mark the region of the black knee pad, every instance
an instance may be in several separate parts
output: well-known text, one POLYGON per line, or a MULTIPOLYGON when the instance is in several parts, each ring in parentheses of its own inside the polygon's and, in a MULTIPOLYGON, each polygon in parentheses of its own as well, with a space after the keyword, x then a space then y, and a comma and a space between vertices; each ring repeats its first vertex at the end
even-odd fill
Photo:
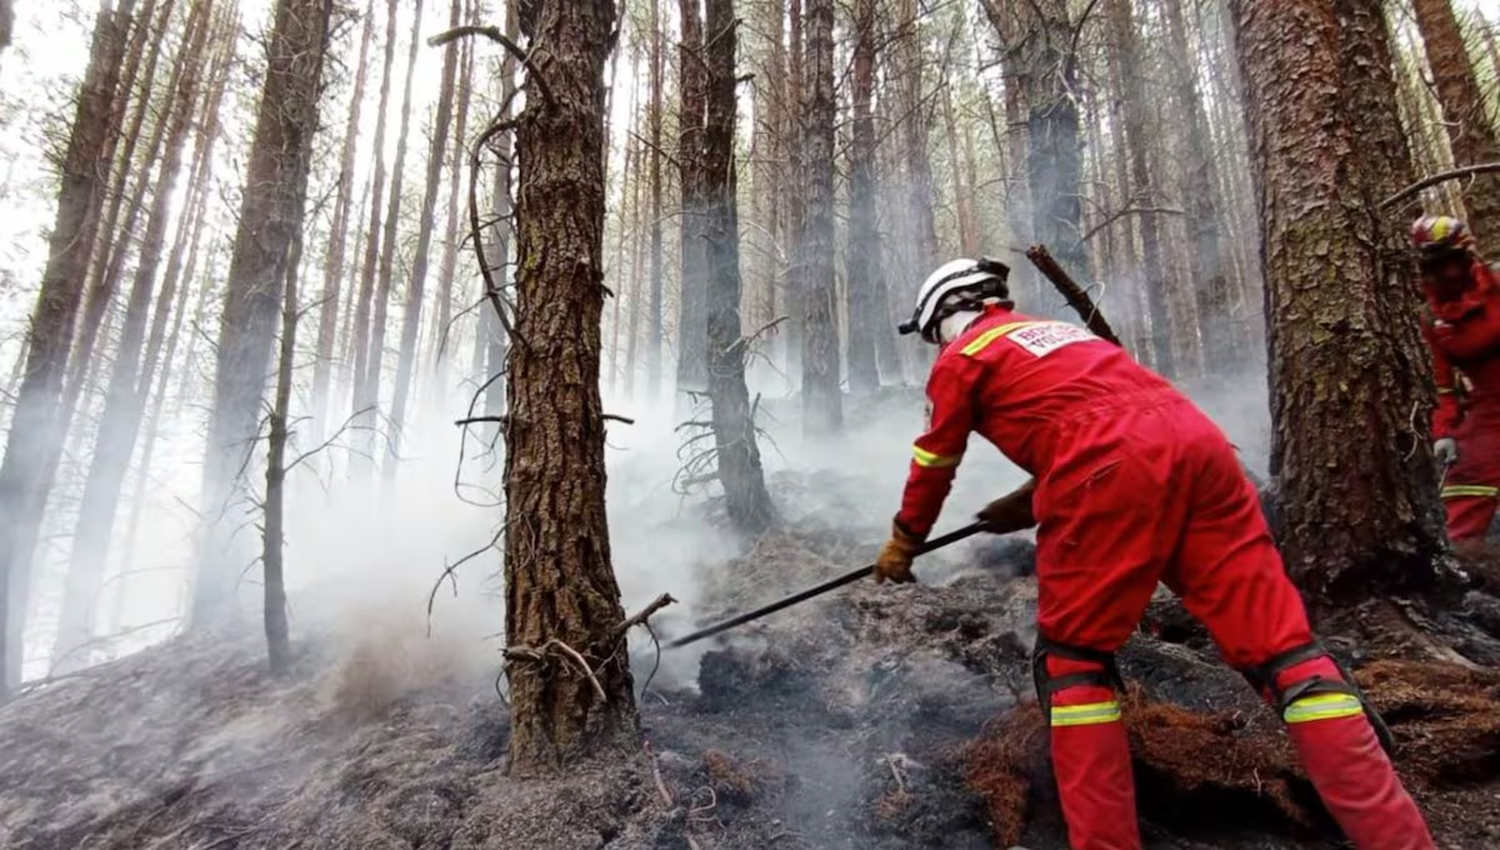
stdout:
POLYGON ((1346 701, 1340 701, 1337 697, 1353 700, 1371 725, 1382 747, 1389 755, 1394 753, 1394 738, 1383 720, 1362 692, 1351 672, 1318 642, 1314 641, 1272 657, 1260 665, 1241 671, 1257 690, 1270 696, 1278 715, 1288 724, 1341 716, 1350 708, 1346 701), (1320 658, 1327 658, 1337 671, 1342 680, 1329 680, 1316 675, 1289 683, 1284 687, 1277 685, 1277 676, 1290 667, 1320 658))
POLYGON ((1052 695, 1062 689, 1083 685, 1095 685, 1109 688, 1119 691, 1123 690, 1123 683, 1113 653, 1053 642, 1038 634, 1032 655, 1032 669, 1035 689, 1044 714, 1050 714, 1052 695), (1047 672, 1046 661, 1048 656, 1077 661, 1097 663, 1102 669, 1095 671, 1085 671, 1054 677, 1047 672))

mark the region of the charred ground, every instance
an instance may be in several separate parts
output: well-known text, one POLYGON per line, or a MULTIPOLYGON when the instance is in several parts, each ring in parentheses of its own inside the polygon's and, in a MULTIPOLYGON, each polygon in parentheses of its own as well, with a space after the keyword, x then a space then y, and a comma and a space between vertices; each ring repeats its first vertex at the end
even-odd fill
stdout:
MULTIPOLYGON (((1045 728, 1031 698, 1028 653, 1035 598, 1027 545, 1013 541, 964 552, 921 570, 929 584, 899 590, 865 585, 748 628, 701 654, 695 679, 658 673, 651 641, 637 641, 635 665, 647 750, 624 753, 549 781, 519 782, 504 775, 507 720, 491 668, 453 663, 448 646, 416 638, 351 649, 309 623, 290 681, 266 676, 257 635, 188 637, 38 689, 0 710, 0 827, 10 848, 451 848, 837 848, 1066 846, 1045 759, 1045 728)), ((1277 724, 1237 675, 1215 661, 1211 642, 1165 597, 1120 659, 1133 688, 1128 712, 1147 844, 1163 848, 1261 848, 1338 846, 1277 724)), ((1445 847, 1487 847, 1500 840, 1500 675, 1391 648, 1368 649, 1335 636, 1332 644, 1352 663, 1401 742, 1399 764, 1445 847)), ((753 605, 870 556, 854 538, 807 525, 763 540, 741 560, 715 572, 703 618, 753 605)), ((1466 635, 1472 655, 1495 650, 1495 640, 1473 623, 1491 606, 1484 563, 1475 562, 1476 585, 1466 605, 1428 620, 1437 631, 1466 635)))

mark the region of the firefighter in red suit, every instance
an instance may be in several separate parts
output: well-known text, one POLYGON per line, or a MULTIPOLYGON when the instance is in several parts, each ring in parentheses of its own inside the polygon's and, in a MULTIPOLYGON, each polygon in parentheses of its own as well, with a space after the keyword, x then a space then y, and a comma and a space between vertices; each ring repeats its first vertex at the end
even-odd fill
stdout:
POLYGON ((1428 308, 1422 327, 1433 356, 1438 401, 1432 424, 1434 452, 1445 471, 1443 491, 1449 537, 1459 543, 1483 539, 1495 515, 1500 492, 1500 292, 1493 269, 1478 258, 1473 237, 1465 222, 1448 216, 1429 216, 1418 219, 1411 227, 1428 308))
POLYGON ((1163 378, 1135 363, 1125 351, 1072 324, 1035 319, 1015 312, 1006 287, 1007 267, 992 260, 956 260, 934 271, 920 289, 913 319, 900 328, 941 347, 928 380, 929 424, 916 442, 900 511, 876 563, 877 579, 912 582, 911 563, 936 521, 972 433, 978 433, 1034 477, 1026 486, 988 506, 981 516, 997 534, 1037 526, 1038 632, 1033 664, 1038 694, 1050 722, 1052 760, 1072 847, 1078 850, 1140 849, 1129 746, 1117 694, 1120 683, 1113 656, 1136 627, 1159 580, 1165 583, 1211 631, 1226 661, 1244 673, 1279 710, 1310 778, 1340 826, 1359 850, 1416 850, 1434 847, 1424 820, 1397 778, 1359 689, 1313 637, 1300 596, 1285 575, 1254 492, 1223 432, 1163 378))

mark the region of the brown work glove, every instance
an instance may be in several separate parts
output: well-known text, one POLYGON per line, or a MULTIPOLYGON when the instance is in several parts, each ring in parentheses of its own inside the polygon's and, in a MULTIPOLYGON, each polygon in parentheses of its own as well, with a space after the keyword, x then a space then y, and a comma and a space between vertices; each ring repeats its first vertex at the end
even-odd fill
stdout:
POLYGON ((1032 479, 1016 490, 992 502, 977 514, 977 518, 986 524, 986 531, 996 534, 1006 534, 1034 527, 1038 523, 1033 513, 1032 500, 1036 481, 1032 479))
POLYGON ((916 536, 910 534, 897 523, 893 522, 891 538, 883 545, 877 558, 874 570, 877 583, 883 583, 887 580, 897 583, 914 583, 915 578, 911 571, 912 562, 920 551, 924 541, 916 536))

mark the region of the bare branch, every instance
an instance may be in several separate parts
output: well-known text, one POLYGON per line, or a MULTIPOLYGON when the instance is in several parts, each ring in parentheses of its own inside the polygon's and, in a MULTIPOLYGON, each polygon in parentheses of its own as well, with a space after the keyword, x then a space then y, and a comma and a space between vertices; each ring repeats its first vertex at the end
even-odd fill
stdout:
POLYGON ((1448 181, 1485 173, 1500 172, 1500 162, 1493 162, 1460 168, 1436 174, 1416 182, 1380 202, 1379 207, 1385 209, 1411 197, 1425 189, 1448 181))
POLYGON ((468 25, 455 28, 431 37, 427 41, 429 46, 440 46, 464 37, 473 36, 481 36, 501 45, 519 61, 528 73, 528 79, 535 80, 545 102, 550 106, 555 104, 551 90, 545 80, 531 60, 530 53, 505 36, 498 27, 468 25))

